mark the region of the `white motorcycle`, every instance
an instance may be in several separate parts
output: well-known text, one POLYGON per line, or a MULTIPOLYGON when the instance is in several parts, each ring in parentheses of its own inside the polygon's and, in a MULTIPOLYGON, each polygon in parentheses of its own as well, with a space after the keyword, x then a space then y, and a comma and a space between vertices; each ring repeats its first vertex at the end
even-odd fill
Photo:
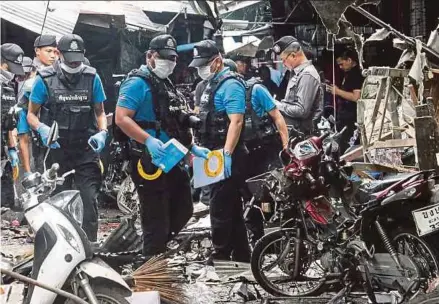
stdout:
MULTIPOLYGON (((46 166, 44 162, 45 173, 33 173, 21 182, 25 191, 22 195, 24 214, 35 234, 34 259, 31 278, 52 288, 57 288, 75 295, 89 303, 128 304, 128 299, 132 293, 129 287, 120 275, 99 258, 94 258, 90 243, 81 227, 83 216, 83 203, 78 190, 63 191, 49 198, 48 197, 56 188, 56 184, 62 184, 67 176, 74 173, 74 169, 58 177, 59 164, 53 164, 51 168, 46 170, 46 166)), ((35 304, 46 303, 74 303, 50 291, 30 284, 23 303, 35 304)), ((56 121, 52 126, 49 134, 48 147, 58 139, 58 127, 56 121)), ((46 152, 45 162, 50 151, 50 147, 46 152)))

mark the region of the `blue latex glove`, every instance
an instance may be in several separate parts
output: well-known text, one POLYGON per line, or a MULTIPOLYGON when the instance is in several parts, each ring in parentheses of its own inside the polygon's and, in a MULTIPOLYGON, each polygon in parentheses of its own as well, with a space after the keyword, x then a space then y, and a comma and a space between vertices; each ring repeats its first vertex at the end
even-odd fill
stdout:
POLYGON ((25 178, 32 174, 32 172, 24 172, 23 177, 24 178, 25 178))
POLYGON ((108 132, 103 130, 90 137, 88 141, 89 146, 97 153, 100 153, 104 148, 106 143, 107 135, 108 137, 108 132))
POLYGON ((8 150, 8 153, 9 157, 12 167, 18 166, 19 162, 19 159, 17 151, 14 149, 12 150, 8 150))
MULTIPOLYGON (((44 124, 45 123, 40 123, 37 129, 37 131, 41 137, 41 138, 43 142, 44 146, 48 147, 47 144, 48 136, 50 131, 50 127, 44 124)), ((50 148, 55 149, 60 148, 60 146, 58 142, 56 142, 52 144, 50 148)))
POLYGON ((193 145, 191 149, 191 152, 194 156, 206 159, 208 159, 208 155, 210 152, 210 150, 206 148, 195 145, 193 145))
POLYGON ((229 155, 224 155, 224 162, 225 178, 229 178, 231 176, 232 172, 232 157, 229 155))
POLYGON ((150 136, 146 139, 145 143, 146 147, 147 147, 148 151, 152 157, 153 158, 158 159, 164 156, 165 154, 165 152, 162 146, 163 146, 163 142, 161 140, 157 139, 152 136, 150 136))

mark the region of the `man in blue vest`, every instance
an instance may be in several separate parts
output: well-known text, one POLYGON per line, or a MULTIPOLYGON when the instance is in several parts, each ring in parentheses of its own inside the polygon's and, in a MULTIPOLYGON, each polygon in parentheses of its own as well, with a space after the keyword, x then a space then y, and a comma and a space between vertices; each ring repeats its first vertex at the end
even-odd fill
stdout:
POLYGON ((63 187, 60 187, 56 190, 71 189, 73 178, 76 186, 80 191, 84 207, 84 217, 82 226, 90 241, 97 242, 98 218, 97 198, 101 184, 101 174, 99 164, 99 154, 105 146, 107 135, 107 120, 104 109, 104 102, 106 98, 101 81, 94 68, 87 66, 83 64, 85 51, 83 39, 75 34, 69 34, 62 37, 59 41, 60 60, 56 61, 52 66, 39 70, 32 88, 29 105, 28 122, 32 129, 37 131, 42 145, 47 147, 49 131, 53 121, 57 121, 59 128, 59 139, 51 147, 50 159, 48 165, 55 162, 60 163, 60 173, 75 169, 74 177, 64 183, 63 187))
POLYGON ((140 203, 140 213, 143 231, 143 255, 148 258, 166 251, 166 243, 181 230, 193 214, 193 206, 189 176, 182 163, 178 164, 167 173, 160 173, 152 161, 165 155, 163 144, 173 138, 177 140, 196 156, 206 158, 209 150, 193 144, 191 125, 187 120, 188 108, 185 100, 168 78, 172 73, 176 65, 177 56, 175 39, 169 35, 159 35, 151 40, 147 54, 147 64, 130 72, 120 88, 115 118, 116 125, 130 138, 132 171, 131 176, 136 185, 140 203))
POLYGON ((213 259, 230 260, 231 256, 235 261, 248 262, 250 258, 250 251, 244 222, 241 195, 240 190, 245 182, 248 151, 242 139, 244 122, 246 91, 246 85, 241 79, 231 72, 229 68, 224 67, 223 59, 215 43, 211 40, 204 40, 194 45, 194 56, 190 66, 197 68, 199 76, 208 83, 201 97, 199 115, 202 121, 202 126, 199 132, 199 140, 202 145, 212 150, 223 149, 224 153, 224 167, 226 179, 210 186, 210 212, 212 231, 212 239, 215 250, 212 256, 213 259))

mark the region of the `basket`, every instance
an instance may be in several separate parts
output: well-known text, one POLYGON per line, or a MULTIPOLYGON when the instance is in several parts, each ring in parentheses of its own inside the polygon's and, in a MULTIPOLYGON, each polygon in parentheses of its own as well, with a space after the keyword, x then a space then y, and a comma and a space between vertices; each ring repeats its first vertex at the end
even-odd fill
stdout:
POLYGON ((283 174, 282 169, 276 169, 247 179, 246 181, 248 188, 256 200, 261 201, 268 196, 269 192, 274 185, 279 185, 284 189, 286 189, 286 185, 290 183, 287 178, 283 174))

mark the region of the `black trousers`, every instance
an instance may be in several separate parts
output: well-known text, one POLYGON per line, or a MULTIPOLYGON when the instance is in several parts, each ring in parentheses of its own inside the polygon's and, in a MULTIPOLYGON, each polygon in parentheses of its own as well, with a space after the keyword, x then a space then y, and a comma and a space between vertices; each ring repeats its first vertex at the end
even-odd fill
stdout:
POLYGON ((235 261, 246 262, 250 262, 250 252, 246 230, 243 217, 242 188, 245 182, 248 157, 248 151, 244 148, 237 147, 232 157, 232 174, 230 178, 210 186, 210 204, 209 202, 211 220, 212 240, 215 251, 213 257, 217 259, 222 259, 229 260, 231 256, 235 261))
MULTIPOLYGON (((146 180, 141 177, 137 170, 137 164, 140 157, 132 157, 132 171, 131 176, 137 188, 140 204, 140 210, 143 233, 143 253, 147 258, 165 252, 167 242, 180 232, 193 214, 193 206, 189 174, 178 165, 166 174, 162 173, 158 179, 154 180, 146 180)), ((144 163, 151 159, 142 161, 143 168, 152 166, 144 163)))
MULTIPOLYGON (((59 175, 74 169, 76 173, 68 177, 62 186, 58 186, 54 194, 67 190, 71 190, 75 186, 80 192, 81 198, 83 202, 84 210, 84 214, 82 227, 90 241, 97 242, 98 222, 98 197, 101 186, 102 176, 99 164, 99 155, 93 151, 90 147, 82 145, 70 146, 67 143, 60 141, 61 148, 51 150, 47 162, 47 168, 50 168, 51 164, 57 162, 60 166, 59 175)), ((43 158, 44 152, 42 148, 37 155, 39 159, 43 158)), ((41 167, 43 164, 39 162, 38 167, 41 167)))
MULTIPOLYGON (((280 141, 274 141, 263 145, 259 148, 250 150, 249 159, 249 166, 250 170, 248 173, 248 178, 256 176, 282 166, 278 156, 282 148, 280 141)), ((251 208, 247 214, 245 220, 245 224, 249 234, 250 242, 254 245, 258 240, 264 236, 264 228, 263 217, 260 211, 256 208, 251 208)), ((253 204, 260 206, 261 202, 257 201, 253 204)))
MULTIPOLYGON (((7 207, 11 208, 14 207, 15 201, 14 183, 13 179, 12 168, 11 164, 8 160, 7 162, 2 170, 1 183, 1 204, 3 207, 7 207)), ((6 159, 5 157, 2 161, 6 159)))

